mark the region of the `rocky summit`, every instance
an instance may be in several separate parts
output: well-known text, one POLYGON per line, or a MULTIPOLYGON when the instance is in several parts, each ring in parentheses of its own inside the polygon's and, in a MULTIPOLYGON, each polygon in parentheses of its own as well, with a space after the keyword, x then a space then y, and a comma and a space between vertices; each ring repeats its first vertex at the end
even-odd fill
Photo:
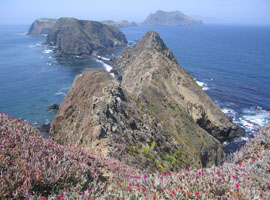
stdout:
POLYGON ((179 11, 175 11, 169 12, 158 10, 153 14, 151 13, 142 23, 142 25, 149 26, 173 26, 192 25, 202 25, 202 21, 198 20, 196 20, 186 15, 179 11))
POLYGON ((56 23, 57 19, 45 18, 42 18, 35 20, 31 25, 28 31, 28 34, 33 35, 48 34, 51 30, 54 24, 56 23))
POLYGON ((231 123, 229 119, 212 101, 202 90, 188 73, 177 64, 177 60, 156 32, 150 30, 139 43, 132 48, 126 48, 114 62, 112 70, 116 78, 106 71, 102 70, 85 70, 82 75, 77 76, 70 90, 61 105, 51 126, 50 137, 61 144, 74 144, 101 155, 115 158, 126 164, 146 171, 167 170, 180 170, 182 166, 192 166, 201 167, 219 163, 223 156, 222 146, 220 142, 232 139, 243 134, 241 129, 231 123))
POLYGON ((112 47, 123 45, 127 43, 125 35, 116 27, 106 25, 100 22, 85 20, 80 20, 73 18, 60 18, 55 24, 46 39, 46 43, 55 47, 55 52, 57 57, 74 57, 78 56, 85 57, 89 56, 95 51, 101 51, 106 49, 112 47))

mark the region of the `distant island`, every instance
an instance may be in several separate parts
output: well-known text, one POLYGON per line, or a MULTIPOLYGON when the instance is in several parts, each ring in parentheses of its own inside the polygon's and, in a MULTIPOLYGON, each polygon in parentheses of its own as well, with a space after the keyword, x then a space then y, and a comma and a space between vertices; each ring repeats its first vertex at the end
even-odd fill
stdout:
POLYGON ((126 20, 115 21, 111 20, 104 20, 106 21, 102 21, 102 23, 109 25, 115 26, 120 28, 124 27, 137 26, 139 25, 135 22, 134 21, 130 22, 129 22, 126 20))
POLYGON ((57 19, 47 18, 41 18, 36 20, 31 24, 31 25, 28 31, 29 36, 30 35, 33 35, 48 34, 51 30, 54 24, 56 23, 57 19))
MULTIPOLYGON (((182 26, 197 25, 201 25, 204 23, 200 20, 197 20, 190 17, 186 15, 179 11, 174 11, 168 12, 160 10, 158 10, 153 14, 151 13, 142 23, 130 22, 126 20, 120 20, 116 21, 112 20, 105 20, 100 22, 103 24, 113 26, 120 28, 126 27, 137 26, 141 25, 144 26, 182 26)), ((47 18, 41 18, 36 20, 31 24, 31 25, 28 31, 28 34, 32 35, 49 34, 53 27, 57 21, 57 19, 47 18)), ((91 21, 89 20, 84 20, 89 22, 91 21)), ((73 18, 69 18, 70 19, 75 19, 73 18)), ((64 18, 64 19, 68 19, 68 18, 64 18)))
POLYGON ((95 51, 101 51, 111 47, 114 47, 126 44, 127 40, 125 36, 119 29, 119 28, 107 25, 100 22, 87 20, 80 20, 73 18, 60 18, 55 24, 52 28, 48 35, 46 39, 46 44, 54 46, 56 55, 58 57, 77 57, 75 56, 85 57, 89 56, 95 51))
POLYGON ((169 12, 159 10, 154 13, 155 14, 150 14, 141 24, 141 25, 148 26, 177 26, 196 25, 201 25, 203 24, 202 21, 198 20, 196 20, 186 15, 179 11, 175 11, 169 12))

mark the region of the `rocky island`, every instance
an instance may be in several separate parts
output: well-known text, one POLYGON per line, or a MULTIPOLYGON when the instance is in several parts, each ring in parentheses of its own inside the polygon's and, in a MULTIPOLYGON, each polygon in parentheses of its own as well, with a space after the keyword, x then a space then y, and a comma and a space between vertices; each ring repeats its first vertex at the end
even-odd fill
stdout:
POLYGON ((31 25, 28 31, 28 32, 29 35, 33 35, 48 34, 51 30, 54 24, 56 23, 57 19, 45 18, 41 18, 36 20, 31 24, 31 25))
POLYGON ((134 26, 138 26, 139 25, 135 22, 129 22, 126 20, 115 21, 111 20, 104 20, 106 21, 102 21, 102 23, 109 25, 115 26, 119 28, 134 26))
POLYGON ((85 20, 80 20, 73 18, 60 18, 55 24, 50 32, 47 36, 46 40, 46 44, 54 46, 56 55, 58 57, 74 57, 78 56, 83 57, 87 57, 91 55, 95 51, 101 51, 109 48, 123 45, 127 43, 125 35, 116 27, 111 26, 104 24, 100 22, 85 20))
POLYGON ((168 12, 159 10, 154 13, 155 14, 150 14, 141 24, 141 25, 148 26, 176 26, 195 25, 202 25, 202 21, 193 19, 193 18, 187 16, 181 12, 180 11, 176 11, 168 12))
POLYGON ((132 48, 126 48, 114 62, 112 72, 116 75, 117 80, 106 71, 102 70, 87 70, 76 78, 70 90, 61 105, 51 126, 50 137, 57 142, 63 145, 73 144, 100 155, 120 160, 128 165, 151 172, 161 170, 180 170, 182 166, 189 166, 204 167, 219 163, 223 156, 222 146, 220 142, 229 141, 236 137, 241 136, 244 132, 238 127, 231 123, 229 118, 223 113, 203 91, 186 71, 178 65, 176 58, 156 32, 150 31, 132 48))

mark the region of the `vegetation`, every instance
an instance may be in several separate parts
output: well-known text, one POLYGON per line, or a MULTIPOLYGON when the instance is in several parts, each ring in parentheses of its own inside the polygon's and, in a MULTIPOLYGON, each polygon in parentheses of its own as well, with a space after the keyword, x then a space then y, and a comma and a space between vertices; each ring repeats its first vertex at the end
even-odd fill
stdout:
MULTIPOLYGON (((136 171, 114 160, 100 157, 88 153, 81 149, 71 146, 62 146, 50 140, 45 139, 40 136, 38 131, 25 122, 0 113, 0 196, 4 199, 106 199, 117 199, 121 200, 128 199, 219 199, 269 199, 270 181, 270 126, 265 127, 259 132, 239 151, 227 158, 221 166, 201 169, 183 168, 177 172, 167 172, 163 171, 158 174, 146 174, 142 172, 140 176, 136 171), (108 177, 103 175, 106 170, 116 178, 115 181, 110 181, 108 177)), ((164 162, 181 164, 178 157, 184 158, 184 154, 179 151, 171 155, 164 154, 164 162)), ((157 144, 153 141, 150 148, 144 147, 143 152, 150 155, 152 150, 157 144)), ((163 169, 163 162, 155 161, 158 168, 163 169)), ((137 153, 135 145, 130 150, 137 153)))

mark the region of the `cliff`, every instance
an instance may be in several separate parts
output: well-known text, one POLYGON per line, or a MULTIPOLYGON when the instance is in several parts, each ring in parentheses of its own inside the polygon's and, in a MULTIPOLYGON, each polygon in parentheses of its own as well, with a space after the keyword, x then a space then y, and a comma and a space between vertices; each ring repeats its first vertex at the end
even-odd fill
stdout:
POLYGON ((182 166, 209 166, 213 164, 218 164, 223 156, 221 145, 219 141, 229 140, 242 134, 241 130, 232 124, 222 112, 202 90, 188 73, 178 65, 176 59, 156 32, 151 31, 136 45, 132 49, 126 48, 116 60, 112 69, 119 81, 104 70, 87 70, 81 75, 76 78, 70 90, 62 103, 52 124, 50 134, 51 138, 61 144, 72 144, 83 147, 88 150, 102 155, 118 159, 127 164, 137 168, 150 171, 161 170, 180 170, 182 166))
POLYGON ((116 27, 106 25, 96 21, 78 20, 74 18, 60 18, 55 24, 50 32, 47 37, 46 43, 55 47, 56 57, 70 57, 81 56, 85 57, 89 56, 95 51, 103 50, 108 48, 123 45, 127 43, 125 35, 116 27))
POLYGON ((115 26, 119 28, 126 27, 135 26, 139 25, 137 23, 133 22, 129 22, 126 20, 115 21, 111 20, 104 20, 106 21, 102 21, 102 23, 109 25, 115 26))
POLYGON ((158 10, 160 11, 156 11, 153 15, 152 12, 144 21, 141 25, 150 26, 173 26, 192 25, 202 25, 202 21, 193 19, 193 18, 187 16, 181 12, 179 11, 175 11, 169 12, 158 10))
POLYGON ((40 18, 40 19, 35 20, 31 25, 28 31, 28 34, 33 35, 48 34, 51 30, 54 24, 56 23, 57 19, 44 18, 40 18))

